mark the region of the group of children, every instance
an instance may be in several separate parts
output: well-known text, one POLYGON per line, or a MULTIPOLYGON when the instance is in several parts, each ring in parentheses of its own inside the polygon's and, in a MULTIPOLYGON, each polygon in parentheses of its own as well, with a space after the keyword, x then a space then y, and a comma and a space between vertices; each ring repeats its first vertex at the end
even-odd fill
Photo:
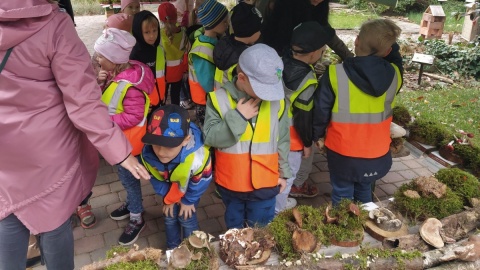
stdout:
MULTIPOLYGON (((159 4, 158 13, 163 27, 150 11, 139 11, 138 0, 122 0, 122 14, 114 15, 107 20, 107 27, 95 43, 96 58, 98 62, 98 82, 102 89, 102 100, 107 105, 110 118, 122 129, 134 148, 132 154, 137 156, 151 174, 150 181, 156 193, 163 197, 163 212, 165 217, 167 248, 175 248, 198 227, 196 208, 202 195, 208 187, 214 176, 217 189, 226 207, 225 220, 228 229, 268 224, 276 214, 297 203, 287 198, 302 159, 312 155, 314 143, 320 146, 324 136, 331 170, 334 204, 342 197, 367 201, 365 185, 383 176, 384 169, 378 170, 374 177, 351 177, 362 168, 338 170, 352 160, 373 170, 383 159, 372 165, 369 161, 390 156, 383 144, 387 142, 385 126, 391 119, 392 102, 402 81, 397 69, 382 58, 398 37, 400 30, 388 20, 376 20, 363 24, 355 44, 357 57, 353 58, 351 68, 341 65, 331 66, 319 84, 312 65, 321 59, 326 46, 335 33, 316 22, 304 22, 294 29, 291 44, 291 53, 280 58, 275 50, 265 44, 256 44, 261 35, 262 16, 252 4, 241 2, 229 13, 225 6, 215 0, 197 1, 194 10, 202 27, 189 33, 195 37, 191 44, 186 28, 179 25, 177 9, 169 2, 159 4), (188 111, 179 106, 182 84, 187 78, 192 100, 196 105, 196 125, 191 121, 188 111), (365 136, 368 143, 352 146, 349 140, 358 135, 365 136), (365 81, 350 76, 364 77, 364 69, 374 70, 365 81), (363 102, 357 106, 348 106, 353 96, 363 102), (333 152, 337 163, 342 155, 342 163, 330 165, 330 157, 333 152), (379 141, 383 142, 380 149, 368 149, 379 141), (165 105, 169 88, 171 104, 165 105), (361 195, 357 194, 357 183, 361 186, 361 195), (224 35, 230 25, 229 35, 224 35), (129 15, 130 10, 138 13, 129 15)), ((130 172, 118 166, 118 175, 127 192, 126 203, 109 215, 113 220, 131 219, 118 242, 123 245, 134 243, 145 226, 140 183, 130 172)))

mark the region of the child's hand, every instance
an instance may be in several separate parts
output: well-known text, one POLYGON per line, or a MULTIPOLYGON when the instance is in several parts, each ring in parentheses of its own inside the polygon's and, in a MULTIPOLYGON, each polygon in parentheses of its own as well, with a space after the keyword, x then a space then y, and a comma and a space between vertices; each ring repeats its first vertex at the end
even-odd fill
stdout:
POLYGON ((104 70, 101 69, 98 74, 97 78, 97 82, 100 83, 102 83, 106 81, 108 77, 108 71, 104 70))
POLYGON ((305 159, 307 159, 312 153, 312 147, 304 147, 303 149, 303 153, 302 157, 305 159))
POLYGON ((324 138, 320 138, 317 142, 315 142, 316 147, 318 148, 320 152, 325 152, 324 145, 324 138))
POLYGON ((169 205, 165 204, 163 206, 163 214, 167 217, 172 217, 173 219, 174 214, 173 209, 174 211, 174 203, 170 204, 167 204, 169 205))
POLYGON ((190 205, 186 205, 182 203, 180 203, 180 207, 179 216, 183 216, 185 221, 188 218, 192 217, 194 212, 196 212, 196 210, 194 204, 190 205))
POLYGON ((258 104, 259 104, 261 100, 259 99, 251 99, 245 102, 245 98, 241 98, 238 102, 236 109, 242 114, 245 119, 249 120, 255 116, 258 115, 258 104))
POLYGON ((284 192, 282 191, 285 190, 287 184, 285 179, 281 178, 278 178, 278 184, 276 185, 280 186, 280 190, 279 193, 280 193, 284 192))

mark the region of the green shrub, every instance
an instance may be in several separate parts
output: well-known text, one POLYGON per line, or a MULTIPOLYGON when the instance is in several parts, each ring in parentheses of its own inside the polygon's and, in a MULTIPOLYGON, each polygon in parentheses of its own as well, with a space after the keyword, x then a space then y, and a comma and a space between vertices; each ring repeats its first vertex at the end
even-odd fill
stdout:
POLYGON ((418 117, 414 122, 408 125, 409 132, 409 137, 418 141, 426 144, 435 146, 440 147, 444 141, 454 137, 444 126, 437 122, 430 121, 424 120, 418 117))
POLYGON ((453 147, 455 147, 454 153, 458 155, 462 158, 463 161, 462 165, 465 169, 470 170, 475 176, 480 177, 480 150, 478 147, 474 146, 466 145, 461 145, 457 144, 453 147))
POLYGON ((439 219, 460 212, 463 207, 463 200, 448 187, 445 195, 441 198, 437 198, 432 194, 428 196, 415 199, 410 198, 404 195, 404 191, 409 190, 416 190, 416 185, 412 180, 412 182, 404 184, 394 193, 394 204, 396 208, 412 221, 420 221, 432 217, 439 219))
POLYGON ((445 184, 455 193, 463 199, 464 206, 468 204, 468 200, 472 198, 480 198, 480 183, 476 177, 464 171, 457 168, 446 168, 438 171, 435 176, 439 181, 445 184))
POLYGON ((403 106, 397 106, 393 108, 393 122, 403 127, 406 127, 411 121, 411 116, 407 108, 403 106))

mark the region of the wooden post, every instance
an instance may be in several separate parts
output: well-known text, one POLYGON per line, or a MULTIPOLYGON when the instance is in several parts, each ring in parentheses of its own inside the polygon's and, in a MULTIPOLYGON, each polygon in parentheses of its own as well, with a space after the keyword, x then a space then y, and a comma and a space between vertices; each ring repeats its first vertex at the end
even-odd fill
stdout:
POLYGON ((424 67, 425 64, 430 65, 432 65, 434 61, 435 57, 435 56, 425 54, 415 53, 414 52, 414 56, 412 58, 412 62, 420 63, 420 68, 418 80, 418 85, 420 85, 424 67))

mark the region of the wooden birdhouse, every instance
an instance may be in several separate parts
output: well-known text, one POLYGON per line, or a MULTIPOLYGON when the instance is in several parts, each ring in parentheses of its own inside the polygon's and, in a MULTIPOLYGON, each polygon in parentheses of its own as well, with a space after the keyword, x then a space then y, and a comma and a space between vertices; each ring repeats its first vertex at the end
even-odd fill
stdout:
POLYGON ((420 26, 420 34, 423 38, 427 39, 436 38, 441 38, 443 31, 446 18, 442 6, 438 5, 430 5, 426 10, 423 15, 422 20, 420 26))
POLYGON ((461 37, 468 41, 472 41, 476 36, 476 35, 480 34, 479 20, 473 20, 470 16, 471 13, 475 11, 478 7, 476 3, 473 2, 466 4, 467 8, 465 15, 463 27, 461 37))

